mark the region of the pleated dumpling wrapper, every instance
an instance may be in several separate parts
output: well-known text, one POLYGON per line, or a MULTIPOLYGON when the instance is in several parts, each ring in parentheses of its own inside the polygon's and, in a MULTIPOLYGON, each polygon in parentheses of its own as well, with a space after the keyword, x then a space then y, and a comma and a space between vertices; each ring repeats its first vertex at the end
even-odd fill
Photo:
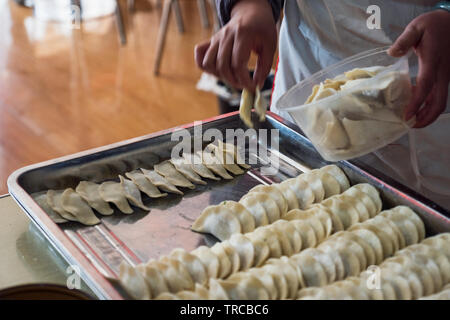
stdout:
POLYGON ((138 188, 132 181, 127 179, 120 175, 119 174, 120 183, 124 191, 124 193, 126 197, 133 205, 142 209, 146 211, 151 211, 149 210, 151 209, 144 205, 143 201, 142 200, 141 194, 138 188))
POLYGON ((202 157, 196 154, 187 153, 183 153, 183 157, 186 162, 190 164, 191 168, 200 176, 204 178, 205 178, 218 181, 220 178, 215 176, 203 163, 202 161, 202 157))
POLYGON ((154 170, 161 175, 165 177, 167 181, 178 187, 183 187, 191 189, 194 189, 195 187, 184 175, 177 171, 177 170, 174 166, 170 161, 164 161, 154 166, 154 170))
POLYGON ((221 161, 220 160, 216 158, 214 154, 208 151, 199 152, 200 153, 198 153, 202 160, 202 162, 205 166, 216 174, 223 178, 223 179, 232 180, 233 178, 225 169, 223 164, 219 162, 221 161))
POLYGON ((189 161, 188 161, 183 157, 181 158, 174 158, 170 159, 170 161, 174 167, 190 181, 197 184, 206 185, 206 182, 203 180, 201 178, 196 172, 193 168, 189 161))
POLYGON ((253 128, 253 124, 251 118, 251 112, 254 102, 254 96, 251 92, 244 88, 241 95, 240 107, 239 111, 240 115, 240 117, 246 126, 250 128, 253 128))
POLYGON ((116 182, 109 181, 101 184, 100 187, 100 192, 101 196, 105 201, 113 203, 121 212, 127 214, 131 214, 135 211, 131 208, 125 195, 125 193, 121 184, 116 182))
POLYGON ((146 178, 148 178, 152 184, 153 184, 162 190, 166 192, 174 193, 176 194, 183 195, 183 192, 179 190, 176 186, 171 183, 164 177, 155 171, 153 170, 149 170, 141 168, 142 171, 146 178))
POLYGON ((241 233, 241 224, 239 220, 230 209, 225 206, 219 206, 210 206, 204 210, 199 218, 197 218, 191 228, 194 231, 204 233, 208 233, 213 235, 222 241, 230 238, 232 234, 237 233, 241 233))
POLYGON ((267 101, 263 95, 259 87, 260 86, 257 86, 255 92, 255 111, 258 115, 259 117, 259 121, 261 122, 265 120, 265 116, 267 111, 268 102, 267 101))
POLYGON ((78 221, 76 217, 71 213, 65 210, 62 205, 62 195, 65 190, 48 190, 46 194, 47 198, 47 202, 50 207, 61 216, 65 219, 71 221, 78 221))
POLYGON ((235 163, 235 158, 234 154, 231 154, 225 151, 221 146, 222 145, 216 145, 211 143, 205 148, 204 153, 210 152, 214 154, 215 158, 218 159, 218 163, 223 165, 224 168, 228 171, 235 175, 240 175, 246 173, 236 164, 235 163))
POLYGON ((242 168, 247 169, 251 168, 251 166, 246 163, 245 160, 245 156, 244 152, 232 143, 226 143, 220 140, 218 140, 218 148, 220 148, 224 152, 233 156, 235 160, 235 163, 242 167, 242 168))
POLYGON ((75 190, 91 207, 103 215, 111 215, 114 211, 106 201, 101 197, 100 192, 100 185, 92 182, 86 181, 81 181, 77 186, 75 190))
POLYGON ((48 203, 47 198, 47 192, 40 192, 38 193, 32 195, 32 196, 34 200, 48 215, 55 223, 62 223, 67 222, 67 219, 65 219, 58 213, 52 209, 48 203))
POLYGON ((167 196, 167 193, 161 193, 159 189, 152 183, 146 177, 142 172, 141 170, 136 170, 129 172, 125 173, 126 177, 132 180, 133 182, 139 189, 141 191, 151 198, 158 198, 167 196))
POLYGON ((65 210, 75 216, 78 221, 86 225, 94 225, 100 223, 100 221, 95 215, 88 203, 84 201, 82 197, 71 188, 67 188, 63 193, 61 197, 61 202, 64 209, 65 210))

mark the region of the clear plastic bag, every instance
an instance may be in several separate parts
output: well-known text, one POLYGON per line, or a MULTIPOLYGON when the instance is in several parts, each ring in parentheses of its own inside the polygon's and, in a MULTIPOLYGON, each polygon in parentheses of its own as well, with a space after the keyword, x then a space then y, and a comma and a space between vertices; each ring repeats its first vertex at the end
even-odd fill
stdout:
POLYGON ((358 157, 378 149, 396 140, 407 133, 413 121, 406 123, 403 118, 404 110, 411 96, 411 82, 409 72, 408 56, 398 59, 387 55, 387 48, 380 48, 351 57, 321 71, 290 89, 277 103, 278 109, 289 113, 312 142, 324 159, 331 161, 343 160, 358 157), (345 73, 352 70, 357 74, 361 69, 374 71, 372 76, 367 78, 355 76, 351 81, 347 81, 336 90, 328 88, 324 89, 324 82, 331 87, 341 79, 345 73), (312 100, 311 92, 316 95, 312 100))

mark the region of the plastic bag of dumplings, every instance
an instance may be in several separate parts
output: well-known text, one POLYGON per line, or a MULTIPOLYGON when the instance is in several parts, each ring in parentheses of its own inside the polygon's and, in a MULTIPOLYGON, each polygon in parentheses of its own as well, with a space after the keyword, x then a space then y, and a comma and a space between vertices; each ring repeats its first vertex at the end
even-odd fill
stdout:
POLYGON ((348 58, 317 73, 293 87, 278 100, 277 106, 280 110, 288 112, 311 141, 323 158, 329 161, 336 161, 354 158, 369 153, 395 141, 406 133, 414 123, 414 118, 407 122, 404 119, 404 109, 408 105, 411 95, 411 79, 409 73, 408 55, 400 59, 391 57, 387 53, 387 48, 379 48, 348 58))

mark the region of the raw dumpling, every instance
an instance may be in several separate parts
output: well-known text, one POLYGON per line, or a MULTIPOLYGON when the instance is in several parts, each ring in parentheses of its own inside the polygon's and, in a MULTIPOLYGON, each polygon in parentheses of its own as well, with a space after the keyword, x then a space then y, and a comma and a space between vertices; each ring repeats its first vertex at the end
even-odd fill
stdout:
POLYGON ((223 165, 220 162, 211 152, 204 151, 201 153, 202 159, 202 161, 205 166, 216 174, 227 180, 232 180, 233 178, 225 169, 223 165))
POLYGON ((141 194, 137 186, 130 180, 124 178, 123 176, 119 175, 120 183, 123 189, 126 198, 135 206, 147 211, 151 211, 149 210, 151 209, 144 205, 142 201, 141 194))
POLYGON ((155 171, 153 170, 149 170, 141 168, 142 171, 146 178, 150 180, 150 182, 162 190, 168 192, 183 195, 183 192, 179 190, 176 186, 171 183, 162 176, 155 171))
POLYGON ((204 153, 208 153, 209 152, 213 153, 219 164, 222 164, 225 169, 235 175, 240 175, 245 173, 239 166, 234 163, 235 159, 234 154, 233 154, 226 152, 219 144, 218 146, 212 143, 208 145, 207 145, 204 151, 204 153))
POLYGON ((224 201, 219 204, 219 206, 224 206, 228 209, 232 211, 234 214, 239 220, 241 225, 241 229, 242 233, 252 232, 255 228, 255 220, 252 215, 241 203, 233 201, 224 201))
POLYGON ((76 217, 72 214, 64 209, 62 205, 62 195, 64 191, 65 190, 48 190, 46 195, 47 197, 47 202, 49 206, 61 216, 65 219, 71 221, 78 221, 76 217))
POLYGON ((247 169, 251 168, 251 166, 245 163, 245 159, 241 154, 237 147, 234 144, 230 143, 225 143, 220 140, 218 140, 218 147, 223 150, 223 152, 233 155, 236 164, 237 164, 245 169, 247 169))
POLYGON ((194 171, 200 176, 204 178, 205 178, 218 181, 220 178, 215 176, 202 162, 202 158, 195 154, 184 153, 183 156, 187 163, 189 163, 194 171))
POLYGON ((328 110, 324 111, 318 121, 323 124, 323 128, 316 127, 322 131, 317 133, 321 136, 319 143, 319 145, 323 146, 328 149, 342 149, 346 148, 349 144, 349 138, 341 123, 333 113, 331 110, 327 109, 328 110))
POLYGON ((239 219, 234 215, 232 211, 225 206, 212 206, 208 207, 204 210, 199 218, 197 218, 191 228, 194 231, 204 233, 209 233, 213 235, 217 238, 222 241, 230 238, 232 234, 237 233, 241 233, 241 225, 239 219))
POLYGON ((164 161, 154 166, 154 170, 161 175, 165 177, 167 181, 178 187, 185 187, 190 189, 194 189, 195 187, 188 179, 179 172, 176 169, 172 163, 168 161, 164 161))
POLYGON ((240 117, 245 124, 246 125, 250 128, 253 128, 253 124, 251 118, 251 112, 253 105, 254 101, 254 97, 253 94, 246 89, 244 88, 242 92, 239 111, 240 113, 240 117))
POLYGON ((141 191, 151 198, 158 198, 167 196, 167 193, 161 193, 157 187, 150 182, 140 170, 133 170, 135 171, 125 173, 126 176, 133 181, 133 182, 139 189, 141 191))
POLYGON ((334 165, 328 165, 319 169, 321 172, 325 172, 328 173, 334 177, 338 182, 340 186, 340 192, 344 192, 346 190, 350 187, 350 184, 348 179, 345 174, 338 166, 334 165))
POLYGON ((258 85, 256 88, 255 95, 255 111, 259 116, 259 121, 261 122, 265 120, 265 117, 267 109, 268 104, 266 100, 262 94, 260 89, 258 85))
POLYGON ((349 80, 361 79, 374 77, 376 75, 386 67, 378 66, 371 66, 373 67, 361 68, 356 68, 352 70, 345 72, 345 77, 349 80))
POLYGON ((65 219, 59 214, 51 208, 47 201, 47 193, 45 192, 41 192, 37 194, 35 194, 32 196, 34 200, 48 215, 55 223, 63 223, 68 221, 65 219))
POLYGON ((92 208, 96 210, 100 213, 104 215, 109 215, 113 214, 114 210, 110 206, 100 195, 100 185, 92 182, 86 181, 81 181, 78 185, 75 190, 92 208))
POLYGON ((67 188, 63 193, 61 197, 61 203, 65 211, 69 212, 80 222, 86 225, 94 225, 100 223, 100 221, 95 215, 90 206, 84 201, 82 197, 71 188, 67 188))
POLYGON ((374 143, 374 141, 379 141, 384 139, 384 137, 394 135, 398 132, 402 132, 405 128, 404 124, 383 121, 371 120, 351 120, 347 118, 343 118, 342 124, 349 137, 352 146, 360 146, 365 145, 369 143, 374 143))
POLYGON ((288 212, 288 203, 286 199, 278 188, 274 185, 258 185, 250 190, 249 193, 252 192, 259 192, 264 193, 270 196, 277 204, 280 211, 281 217, 288 212))
POLYGON ((129 214, 133 213, 133 209, 130 206, 125 195, 122 185, 120 183, 108 181, 101 184, 99 192, 101 196, 105 201, 114 203, 117 207, 122 213, 129 214))
POLYGON ((206 185, 206 182, 202 180, 200 176, 195 172, 190 163, 185 160, 187 159, 181 158, 177 158, 179 159, 172 158, 170 161, 175 168, 189 180, 194 183, 205 185, 206 185))
POLYGON ((147 300, 151 298, 151 293, 149 289, 143 276, 138 269, 131 266, 124 262, 120 266, 120 270, 119 277, 121 285, 125 288, 126 291, 132 298, 140 300, 147 300))

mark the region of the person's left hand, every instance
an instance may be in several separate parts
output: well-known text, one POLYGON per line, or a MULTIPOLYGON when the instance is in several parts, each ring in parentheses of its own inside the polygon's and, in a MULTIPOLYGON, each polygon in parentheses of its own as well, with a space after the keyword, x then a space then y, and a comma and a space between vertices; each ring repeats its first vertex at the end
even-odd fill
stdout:
POLYGON ((406 28, 389 50, 390 56, 399 57, 405 55, 412 47, 419 58, 419 72, 416 84, 413 88, 413 95, 409 104, 406 109, 406 120, 411 119, 415 114, 416 118, 415 128, 422 128, 434 122, 445 109, 447 101, 448 89, 450 78, 450 12, 443 10, 438 10, 420 16, 413 20, 406 28))

